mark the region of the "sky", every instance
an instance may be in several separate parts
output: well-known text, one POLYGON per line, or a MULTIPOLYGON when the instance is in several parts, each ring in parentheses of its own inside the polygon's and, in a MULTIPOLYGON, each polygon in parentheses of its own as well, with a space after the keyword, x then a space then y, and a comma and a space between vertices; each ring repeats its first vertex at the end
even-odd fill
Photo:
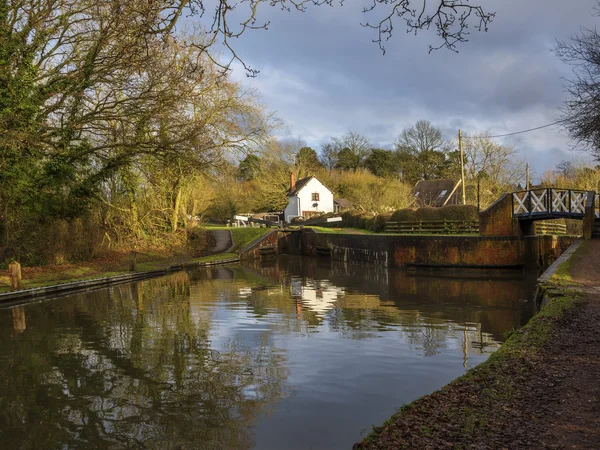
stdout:
MULTIPOLYGON (((429 52, 429 44, 440 44, 434 30, 423 32, 417 35, 407 34, 399 22, 384 56, 373 41, 375 31, 359 26, 366 19, 361 10, 362 0, 346 0, 343 7, 311 7, 304 13, 263 6, 260 17, 271 22, 268 29, 248 32, 234 43, 236 51, 245 63, 261 71, 256 78, 248 78, 240 65, 235 65, 232 76, 248 88, 256 89, 263 104, 285 124, 275 132, 278 137, 286 139, 301 139, 318 151, 322 142, 351 130, 367 136, 376 147, 392 148, 393 142, 403 129, 422 119, 428 120, 452 139, 460 128, 467 134, 486 131, 494 135, 513 132, 555 122, 566 99, 565 79, 570 77, 571 69, 560 61, 552 51, 556 41, 578 32, 581 26, 592 27, 600 22, 600 18, 593 15, 596 0, 470 0, 497 14, 487 33, 480 33, 471 28, 469 42, 459 45, 457 53, 445 49, 429 52)), ((515 145, 537 177, 563 160, 583 160, 585 155, 575 149, 564 130, 558 126, 499 140, 500 144, 515 145)), ((384 14, 384 6, 372 13, 372 20, 384 14)))

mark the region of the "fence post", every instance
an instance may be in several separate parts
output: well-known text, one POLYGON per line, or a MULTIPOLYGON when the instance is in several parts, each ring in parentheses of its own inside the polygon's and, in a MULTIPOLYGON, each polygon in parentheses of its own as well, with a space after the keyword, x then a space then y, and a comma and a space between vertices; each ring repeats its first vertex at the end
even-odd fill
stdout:
POLYGON ((586 200, 585 204, 583 224, 583 237, 587 240, 592 239, 595 219, 595 191, 588 191, 586 200))
POLYGON ((11 290, 16 290, 22 288, 22 280, 21 267, 20 263, 16 261, 12 261, 9 265, 9 269, 11 284, 11 290))

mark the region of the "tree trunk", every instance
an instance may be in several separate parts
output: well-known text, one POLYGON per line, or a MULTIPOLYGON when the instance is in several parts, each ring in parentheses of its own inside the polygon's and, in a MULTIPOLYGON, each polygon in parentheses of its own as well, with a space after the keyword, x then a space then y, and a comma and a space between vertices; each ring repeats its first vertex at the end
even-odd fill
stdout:
POLYGON ((135 188, 134 184, 130 178, 130 174, 125 170, 123 173, 123 180, 126 190, 129 203, 130 217, 130 227, 137 241, 139 237, 139 220, 138 207, 137 205, 135 188))
POLYGON ((177 194, 175 200, 172 214, 171 223, 172 232, 176 232, 178 227, 178 223, 179 211, 181 202, 182 190, 181 185, 178 184, 177 190, 177 194))

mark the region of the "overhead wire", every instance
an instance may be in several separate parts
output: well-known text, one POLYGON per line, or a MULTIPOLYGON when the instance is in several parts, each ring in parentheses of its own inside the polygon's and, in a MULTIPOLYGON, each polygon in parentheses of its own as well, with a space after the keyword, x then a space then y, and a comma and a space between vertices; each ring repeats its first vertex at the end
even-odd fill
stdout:
POLYGON ((566 118, 555 122, 537 127, 519 131, 504 134, 489 136, 463 136, 464 139, 481 139, 498 138, 511 136, 515 135, 522 134, 550 127, 562 123, 566 121, 566 118))

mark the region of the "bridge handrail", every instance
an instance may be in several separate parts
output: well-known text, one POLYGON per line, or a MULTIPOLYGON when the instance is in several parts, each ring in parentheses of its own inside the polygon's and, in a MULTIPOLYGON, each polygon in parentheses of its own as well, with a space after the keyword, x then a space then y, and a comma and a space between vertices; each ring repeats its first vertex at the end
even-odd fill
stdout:
POLYGON ((549 187, 524 190, 512 192, 512 212, 514 217, 529 217, 545 215, 553 216, 582 217, 585 213, 585 202, 589 191, 574 189, 569 189, 549 187))

